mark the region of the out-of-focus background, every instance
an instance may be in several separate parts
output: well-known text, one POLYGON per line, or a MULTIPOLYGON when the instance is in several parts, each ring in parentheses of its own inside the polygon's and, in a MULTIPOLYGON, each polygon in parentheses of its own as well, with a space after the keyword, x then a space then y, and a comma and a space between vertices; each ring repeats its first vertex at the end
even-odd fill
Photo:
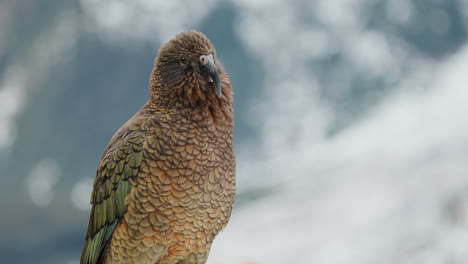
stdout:
POLYGON ((334 264, 413 264, 468 263, 468 0, 299 0, 295 1, 233 0, 175 1, 125 0, 1 0, 0 5, 0 250, 1 262, 23 264, 78 263, 89 215, 91 186, 100 155, 113 134, 148 98, 148 78, 159 46, 181 31, 196 29, 206 33, 216 47, 220 58, 231 77, 235 91, 238 197, 230 224, 216 239, 208 263, 246 264, 309 263, 334 264))

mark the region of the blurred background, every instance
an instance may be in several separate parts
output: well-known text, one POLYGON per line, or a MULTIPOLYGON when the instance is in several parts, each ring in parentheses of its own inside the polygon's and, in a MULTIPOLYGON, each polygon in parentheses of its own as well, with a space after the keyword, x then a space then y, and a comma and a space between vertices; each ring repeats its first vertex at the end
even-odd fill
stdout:
POLYGON ((468 263, 468 0, 299 0, 295 1, 235 0, 174 1, 126 0, 0 0, 0 210, 0 254, 2 262, 23 264, 78 263, 89 215, 91 186, 101 154, 114 132, 144 104, 148 97, 148 79, 158 48, 179 32, 191 29, 201 30, 211 39, 225 68, 230 74, 235 91, 238 196, 230 224, 216 239, 208 263, 256 264, 297 263, 347 264, 379 263, 404 264, 468 263))

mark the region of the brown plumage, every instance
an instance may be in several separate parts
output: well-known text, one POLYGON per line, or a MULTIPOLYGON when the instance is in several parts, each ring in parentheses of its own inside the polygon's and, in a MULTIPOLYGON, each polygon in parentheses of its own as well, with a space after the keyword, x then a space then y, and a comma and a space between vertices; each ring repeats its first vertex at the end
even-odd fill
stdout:
POLYGON ((118 130, 105 150, 98 168, 91 201, 93 206, 80 264, 111 263, 171 264, 182 263, 205 263, 215 236, 226 226, 233 206, 235 190, 235 159, 233 149, 233 128, 232 89, 228 75, 217 61, 214 47, 204 34, 194 31, 178 34, 160 49, 150 80, 150 99, 132 118, 118 130))

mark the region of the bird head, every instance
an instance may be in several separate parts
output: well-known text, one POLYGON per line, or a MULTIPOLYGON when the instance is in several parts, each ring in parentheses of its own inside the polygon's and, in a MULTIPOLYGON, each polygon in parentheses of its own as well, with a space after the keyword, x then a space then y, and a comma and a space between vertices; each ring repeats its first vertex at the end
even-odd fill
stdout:
POLYGON ((152 77, 158 82, 155 88, 161 90, 153 92, 158 93, 163 92, 170 97, 184 98, 193 103, 199 100, 205 100, 208 98, 221 98, 223 93, 223 86, 222 79, 228 80, 227 75, 217 61, 215 49, 210 41, 203 33, 196 31, 190 31, 181 33, 167 43, 162 46, 155 61, 155 66, 152 77))

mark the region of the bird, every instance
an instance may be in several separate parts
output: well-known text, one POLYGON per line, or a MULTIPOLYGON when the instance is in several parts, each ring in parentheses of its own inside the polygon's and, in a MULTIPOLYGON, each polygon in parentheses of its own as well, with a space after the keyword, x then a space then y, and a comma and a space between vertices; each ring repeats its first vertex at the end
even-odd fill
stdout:
POLYGON ((233 143, 234 116, 232 86, 228 74, 219 61, 213 44, 203 33, 194 30, 180 33, 160 47, 149 79, 149 100, 113 136, 104 151, 98 166, 91 196, 91 213, 80 260, 80 264, 119 264, 123 263, 158 264, 171 264, 206 263, 214 239, 227 224, 232 211, 235 195, 235 172, 236 164, 233 143))

